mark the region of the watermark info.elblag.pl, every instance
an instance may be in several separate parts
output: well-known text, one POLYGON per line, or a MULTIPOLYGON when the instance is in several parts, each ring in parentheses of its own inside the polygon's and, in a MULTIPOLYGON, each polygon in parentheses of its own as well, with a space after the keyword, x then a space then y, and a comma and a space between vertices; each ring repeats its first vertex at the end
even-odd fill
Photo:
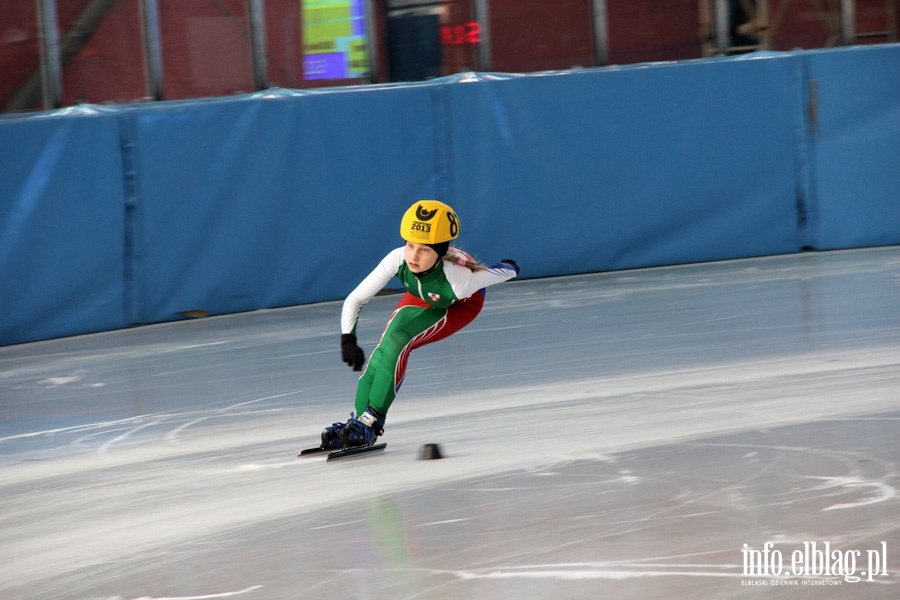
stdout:
POLYGON ((803 541, 790 548, 777 547, 773 542, 767 542, 760 548, 753 548, 745 543, 742 548, 744 578, 740 584, 750 586, 833 586, 851 583, 883 581, 889 576, 887 562, 887 543, 882 541, 873 548, 861 549, 843 549, 830 542, 803 541))

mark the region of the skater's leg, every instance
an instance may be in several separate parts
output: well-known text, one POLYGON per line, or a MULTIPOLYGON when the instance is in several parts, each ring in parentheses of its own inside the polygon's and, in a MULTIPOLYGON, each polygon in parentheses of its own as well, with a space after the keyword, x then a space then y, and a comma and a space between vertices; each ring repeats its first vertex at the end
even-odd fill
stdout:
POLYGON ((411 343, 418 338, 427 337, 436 333, 446 316, 447 309, 423 308, 407 304, 396 309, 386 327, 378 346, 373 350, 365 370, 358 384, 355 407, 358 415, 371 406, 381 414, 386 415, 405 374, 406 358, 411 343))
POLYGON ((410 350, 442 340, 459 331, 473 321, 482 310, 486 294, 484 288, 466 299, 453 303, 447 310, 446 320, 439 329, 433 335, 419 338, 411 345, 410 350))
MULTIPOLYGON (((401 300, 388 323, 378 345, 373 351, 358 384, 355 405, 356 417, 349 420, 344 428, 335 431, 343 447, 350 447, 370 445, 383 433, 386 415, 404 378, 409 354, 412 350, 445 338, 463 328, 475 318, 483 306, 484 295, 483 290, 470 298, 453 304, 447 309, 436 309, 408 294, 401 300)), ((338 443, 333 438, 329 438, 329 444, 338 443)), ((322 447, 326 447, 325 434, 322 447)))
POLYGON ((387 326, 378 347, 374 350, 358 386, 355 407, 358 415, 368 408, 372 407, 385 416, 405 377, 409 354, 412 350, 446 338, 472 322, 482 309, 484 300, 483 290, 468 298, 455 303, 447 309, 432 309, 425 302, 407 293, 399 304, 387 326))

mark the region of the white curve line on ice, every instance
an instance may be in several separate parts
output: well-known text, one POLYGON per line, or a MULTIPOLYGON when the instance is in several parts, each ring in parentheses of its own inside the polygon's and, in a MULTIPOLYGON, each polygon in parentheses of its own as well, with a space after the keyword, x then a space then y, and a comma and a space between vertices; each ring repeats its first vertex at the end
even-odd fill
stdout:
MULTIPOLYGON (((304 392, 305 390, 295 390, 293 391, 251 400, 230 405, 215 411, 214 415, 223 415, 236 408, 264 401, 283 397, 304 392)), ((172 445, 177 445, 181 443, 179 437, 184 430, 205 420, 212 418, 211 416, 203 416, 187 422, 179 426, 171 431, 164 437, 164 441, 172 445)), ((278 409, 271 409, 268 411, 259 411, 262 412, 270 412, 278 409)), ((247 412, 231 416, 241 416, 247 412)))
POLYGON ((116 437, 106 442, 97 449, 96 454, 105 454, 115 444, 127 438, 136 432, 160 423, 160 420, 156 420, 137 427, 131 428, 127 432, 116 437))
POLYGON ((233 342, 225 341, 213 342, 180 346, 168 348, 162 348, 157 345, 143 349, 138 349, 126 354, 127 358, 136 359, 177 352, 196 349, 211 346, 216 346, 228 344, 233 342))
POLYGON ((419 525, 421 527, 457 523, 470 521, 470 518, 458 518, 456 519, 451 519, 439 521, 430 522, 419 525))
POLYGON ((225 598, 237 596, 263 588, 265 586, 259 585, 255 585, 242 590, 231 592, 226 592, 215 594, 196 596, 161 597, 156 597, 144 596, 133 600, 208 600, 220 598, 225 598))
POLYGON ((641 561, 616 561, 610 562, 561 563, 557 564, 540 564, 470 570, 435 570, 431 572, 450 575, 462 580, 495 579, 537 579, 578 580, 601 579, 619 580, 646 577, 700 577, 733 578, 745 577, 740 570, 740 565, 727 563, 717 564, 692 564, 665 562, 645 563, 641 561))
POLYGON ((72 426, 12 435, 0 438, 0 443, 11 440, 45 436, 66 433, 73 433, 128 423, 132 423, 148 417, 150 415, 139 415, 141 416, 131 417, 125 419, 72 426))
POLYGON ((190 427, 211 417, 201 417, 187 422, 177 427, 165 435, 164 441, 172 445, 177 445, 181 443, 179 437, 182 431, 190 427))
POLYGON ((266 464, 262 464, 250 463, 241 465, 224 471, 224 473, 228 473, 252 471, 270 470, 296 466, 299 461, 293 460, 291 461, 266 464))
POLYGON ((883 502, 891 500, 897 496, 897 490, 893 487, 881 481, 866 481, 859 478, 850 476, 852 477, 811 477, 811 478, 825 481, 822 486, 815 488, 820 490, 838 487, 848 489, 871 488, 877 492, 876 495, 853 502, 832 505, 825 508, 821 509, 822 512, 834 510, 840 510, 860 507, 883 502))
POLYGON ((231 405, 223 408, 216 411, 217 415, 239 407, 264 401, 283 397, 301 393, 306 390, 295 390, 293 391, 251 400, 231 405))
POLYGON ((746 577, 739 573, 729 573, 705 571, 643 570, 558 570, 548 569, 546 570, 514 571, 496 570, 483 573, 476 573, 461 571, 453 572, 454 575, 463 580, 490 579, 545 579, 568 580, 603 579, 618 580, 647 577, 702 577, 733 578, 746 577))

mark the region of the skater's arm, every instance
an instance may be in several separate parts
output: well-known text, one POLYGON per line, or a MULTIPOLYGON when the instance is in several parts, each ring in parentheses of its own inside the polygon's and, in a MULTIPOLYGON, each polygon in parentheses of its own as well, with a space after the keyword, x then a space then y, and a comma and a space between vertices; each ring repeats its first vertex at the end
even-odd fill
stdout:
POLYGON ((362 282, 352 291, 343 303, 341 318, 341 334, 355 334, 356 326, 361 309, 396 275, 399 267, 403 260, 404 253, 402 246, 388 254, 362 282))
POLYGON ((518 268, 513 264, 505 262, 498 262, 475 272, 466 267, 451 263, 445 265, 445 272, 457 298, 462 299, 467 298, 479 290, 514 278, 518 273, 518 268))

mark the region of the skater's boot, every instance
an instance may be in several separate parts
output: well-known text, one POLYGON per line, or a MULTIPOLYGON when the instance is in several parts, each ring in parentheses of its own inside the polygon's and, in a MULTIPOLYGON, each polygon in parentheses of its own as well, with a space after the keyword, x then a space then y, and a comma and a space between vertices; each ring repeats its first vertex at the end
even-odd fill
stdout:
POLYGON ((344 428, 339 433, 340 438, 345 448, 363 446, 368 446, 374 444, 378 436, 383 435, 384 429, 385 417, 370 407, 362 414, 357 418, 351 417, 344 428))
POLYGON ((338 450, 343 447, 343 443, 340 437, 340 432, 346 428, 347 424, 342 422, 336 422, 322 431, 321 438, 321 448, 329 450, 338 450))

